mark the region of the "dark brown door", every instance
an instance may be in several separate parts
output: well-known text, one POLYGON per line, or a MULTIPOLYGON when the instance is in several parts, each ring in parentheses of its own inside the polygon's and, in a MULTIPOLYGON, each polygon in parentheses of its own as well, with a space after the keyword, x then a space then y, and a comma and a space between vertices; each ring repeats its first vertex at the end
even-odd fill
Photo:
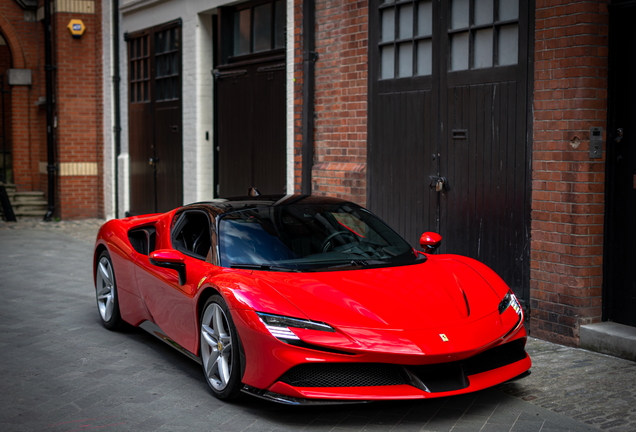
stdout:
POLYGON ((219 43, 220 63, 215 72, 216 81, 217 119, 217 196, 228 197, 245 195, 250 187, 256 187, 261 194, 279 194, 285 192, 286 175, 285 86, 284 26, 285 20, 285 2, 281 0, 261 0, 227 8, 222 8, 219 15, 221 34, 219 43))
POLYGON ((636 4, 631 2, 624 5, 611 5, 610 12, 610 113, 607 137, 607 182, 604 263, 604 290, 603 319, 629 325, 636 326, 636 276, 634 270, 636 258, 636 126, 634 121, 636 114, 636 38, 632 25, 636 17, 636 4))
POLYGON ((528 89, 528 25, 531 6, 525 1, 478 1, 472 0, 391 2, 372 0, 370 4, 370 21, 379 24, 370 28, 370 76, 369 207, 399 230, 415 246, 423 230, 438 231, 444 238, 440 252, 467 255, 482 261, 498 272, 522 299, 528 299, 529 283, 529 202, 527 129, 528 89))
POLYGON ((181 48, 179 23, 170 23, 127 36, 129 52, 129 137, 131 214, 141 214, 168 211, 183 204, 182 180, 181 81, 181 48))

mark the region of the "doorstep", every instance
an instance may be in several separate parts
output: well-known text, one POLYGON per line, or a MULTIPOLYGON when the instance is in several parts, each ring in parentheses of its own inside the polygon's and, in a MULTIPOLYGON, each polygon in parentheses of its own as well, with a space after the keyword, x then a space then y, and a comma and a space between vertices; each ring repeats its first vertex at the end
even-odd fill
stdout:
POLYGON ((580 346, 585 349, 615 356, 621 358, 636 361, 636 327, 629 326, 612 322, 603 322, 601 323, 584 325, 580 326, 580 346))

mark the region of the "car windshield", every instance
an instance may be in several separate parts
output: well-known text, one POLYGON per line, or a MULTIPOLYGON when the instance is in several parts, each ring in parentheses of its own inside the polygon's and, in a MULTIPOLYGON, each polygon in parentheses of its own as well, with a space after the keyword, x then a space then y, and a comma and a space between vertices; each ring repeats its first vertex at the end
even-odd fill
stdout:
POLYGON ((412 264, 425 260, 424 256, 415 252, 409 244, 383 222, 366 210, 352 203, 332 204, 295 204, 256 208, 234 212, 224 215, 219 222, 219 249, 221 265, 226 267, 281 271, 304 271, 339 270, 412 264))

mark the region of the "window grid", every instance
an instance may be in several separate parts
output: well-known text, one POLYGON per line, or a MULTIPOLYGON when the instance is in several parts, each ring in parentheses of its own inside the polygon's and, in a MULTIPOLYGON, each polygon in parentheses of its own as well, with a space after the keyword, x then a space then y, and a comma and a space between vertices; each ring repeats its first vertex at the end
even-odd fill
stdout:
POLYGON ((238 8, 234 11, 233 18, 233 43, 232 56, 239 56, 285 48, 286 42, 285 31, 286 33, 286 6, 284 0, 273 0, 268 2, 253 4, 243 8, 238 8))
POLYGON ((155 34, 155 68, 156 90, 156 101, 162 101, 179 99, 179 76, 180 72, 179 57, 179 32, 177 28, 172 28, 155 34))
POLYGON ((149 68, 149 47, 148 45, 149 39, 147 35, 131 40, 130 47, 130 99, 132 103, 141 103, 150 101, 149 90, 149 83, 150 79, 149 68))
POLYGON ((454 71, 480 69, 501 66, 514 65, 518 63, 518 0, 452 0, 449 6, 449 25, 448 32, 450 52, 448 59, 448 71, 454 71))
POLYGON ((399 1, 385 0, 380 3, 380 41, 379 45, 381 61, 380 66, 380 79, 389 79, 431 75, 432 71, 432 45, 433 33, 432 0, 399 1))

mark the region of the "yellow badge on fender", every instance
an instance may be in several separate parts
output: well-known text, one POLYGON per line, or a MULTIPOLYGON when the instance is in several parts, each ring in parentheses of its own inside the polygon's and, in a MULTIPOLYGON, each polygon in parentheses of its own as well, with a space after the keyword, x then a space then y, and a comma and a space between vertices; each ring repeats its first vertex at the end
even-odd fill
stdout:
POLYGON ((440 337, 444 342, 448 342, 449 341, 448 337, 444 334, 439 334, 440 337))

